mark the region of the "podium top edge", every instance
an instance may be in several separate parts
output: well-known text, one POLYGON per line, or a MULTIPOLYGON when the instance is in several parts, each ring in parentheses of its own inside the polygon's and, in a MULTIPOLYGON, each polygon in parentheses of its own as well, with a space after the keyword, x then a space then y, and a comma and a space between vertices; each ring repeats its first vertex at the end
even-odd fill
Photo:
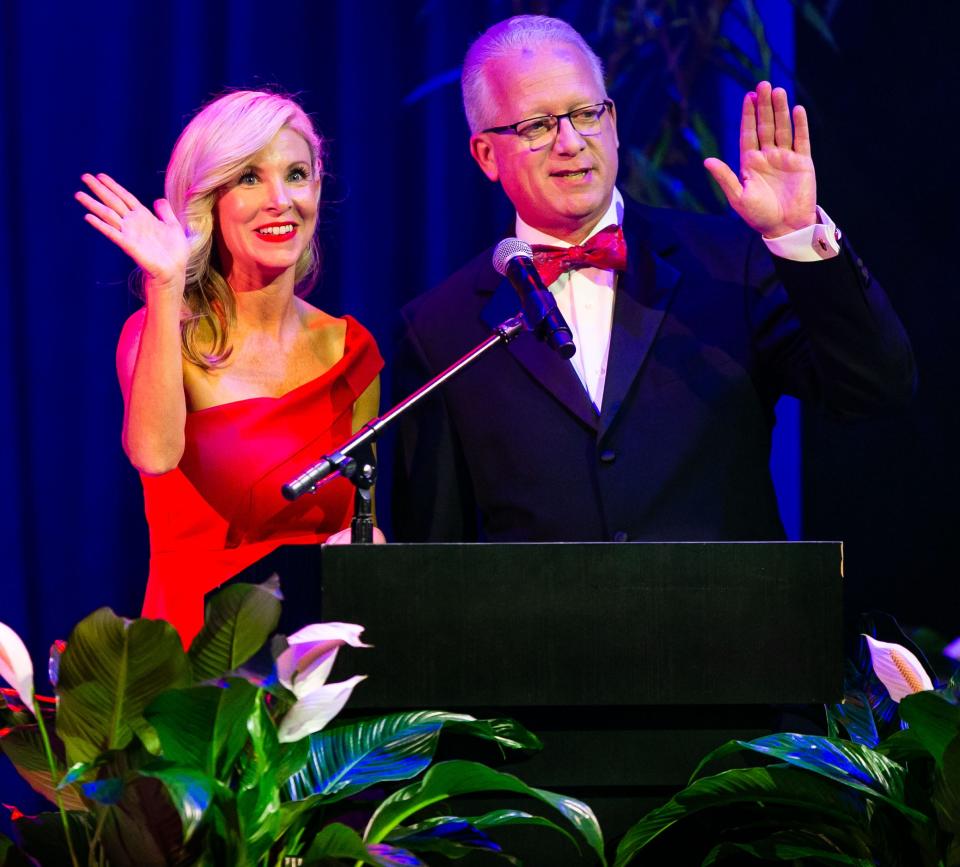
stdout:
MULTIPOLYGON (((805 540, 797 541, 775 540, 760 540, 754 541, 744 540, 742 541, 632 541, 622 542, 592 541, 508 542, 427 542, 423 543, 391 542, 375 546, 379 548, 439 548, 462 547, 478 548, 507 547, 600 547, 609 548, 642 546, 649 547, 814 547, 834 548, 843 546, 843 540, 805 540)), ((334 550, 351 547, 348 545, 337 545, 328 547, 324 546, 326 550, 334 550)))

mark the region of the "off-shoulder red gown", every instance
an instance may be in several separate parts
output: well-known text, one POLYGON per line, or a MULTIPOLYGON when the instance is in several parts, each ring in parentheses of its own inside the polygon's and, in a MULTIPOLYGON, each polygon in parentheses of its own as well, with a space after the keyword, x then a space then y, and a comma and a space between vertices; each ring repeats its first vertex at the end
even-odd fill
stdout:
POLYGON ((186 647, 203 625, 203 595, 283 544, 320 544, 331 534, 348 526, 352 513, 353 487, 341 477, 322 486, 319 491, 290 503, 281 496, 281 485, 352 435, 352 405, 381 370, 383 362, 371 334, 352 317, 346 317, 344 356, 329 371, 280 397, 251 398, 188 413, 185 430, 185 451, 177 469, 159 476, 141 475, 151 546, 150 569, 142 616, 166 619, 176 627, 186 647))

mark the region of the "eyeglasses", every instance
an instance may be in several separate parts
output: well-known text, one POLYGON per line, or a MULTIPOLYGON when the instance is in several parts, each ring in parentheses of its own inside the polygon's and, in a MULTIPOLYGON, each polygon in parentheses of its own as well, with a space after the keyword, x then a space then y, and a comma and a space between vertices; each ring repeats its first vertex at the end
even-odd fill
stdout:
POLYGON ((525 141, 535 143, 556 132, 562 119, 567 118, 574 129, 581 135, 590 136, 600 134, 602 119, 607 110, 613 108, 613 102, 608 99, 598 103, 579 108, 564 114, 539 116, 523 120, 511 125, 488 128, 481 132, 501 134, 513 133, 525 141))

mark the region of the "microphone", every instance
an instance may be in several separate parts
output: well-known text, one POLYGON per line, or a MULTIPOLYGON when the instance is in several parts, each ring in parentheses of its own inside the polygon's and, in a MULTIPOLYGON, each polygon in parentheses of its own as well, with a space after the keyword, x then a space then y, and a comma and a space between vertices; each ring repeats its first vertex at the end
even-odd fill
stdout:
POLYGON ((497 272, 509 279, 522 303, 524 317, 532 331, 565 359, 571 358, 576 351, 571 332, 556 304, 555 298, 544 285, 533 264, 533 252, 531 246, 518 238, 506 238, 496 246, 493 256, 493 266, 497 272))

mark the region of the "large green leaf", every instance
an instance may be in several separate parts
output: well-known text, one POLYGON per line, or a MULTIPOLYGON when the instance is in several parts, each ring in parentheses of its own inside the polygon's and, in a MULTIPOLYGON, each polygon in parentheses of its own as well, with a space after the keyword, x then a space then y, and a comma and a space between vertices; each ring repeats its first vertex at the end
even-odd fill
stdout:
POLYGON ((441 730, 449 730, 493 741, 506 748, 537 749, 540 745, 539 740, 514 720, 477 720, 470 716, 436 711, 415 711, 392 714, 378 718, 334 725, 309 737, 310 750, 305 765, 287 781, 287 792, 290 798, 303 798, 313 794, 324 794, 329 801, 339 800, 380 782, 411 779, 423 771, 433 759, 441 730))
POLYGON ((326 859, 337 858, 350 858, 360 863, 377 867, 389 867, 400 864, 416 867, 422 863, 410 853, 390 846, 376 847, 372 852, 353 829, 338 823, 334 823, 325 827, 313 840, 303 856, 305 867, 329 863, 326 859))
POLYGON ((398 844, 418 853, 438 853, 449 859, 458 859, 479 851, 502 857, 515 864, 519 863, 517 859, 502 851, 502 847, 483 831, 479 829, 464 818, 456 816, 443 816, 411 826, 399 826, 386 838, 390 844, 398 844))
POLYGON ((189 654, 196 680, 201 681, 214 679, 234 670, 245 662, 264 645, 279 619, 281 608, 278 580, 274 577, 260 585, 240 584, 228 586, 214 595, 206 607, 204 627, 191 643, 189 654))
POLYGON ((185 840, 181 815, 172 800, 168 789, 161 780, 152 778, 143 771, 126 777, 121 798, 118 803, 105 809, 101 815, 103 821, 101 831, 108 864, 158 865, 192 863, 185 840))
MULTIPOLYGON (((281 790, 281 798, 286 796, 289 785, 284 786, 292 776, 302 771, 308 763, 310 754, 310 741, 308 736, 297 741, 281 743, 279 747, 279 756, 276 767, 276 779, 281 790)), ((273 705, 271 709, 276 718, 276 709, 273 705)))
MULTIPOLYGON (((501 809, 480 816, 468 817, 442 816, 433 818, 408 826, 398 826, 387 838, 388 842, 401 845, 415 851, 437 851, 451 858, 459 858, 479 849, 491 851, 490 846, 485 844, 482 838, 477 843, 470 840, 470 833, 474 831, 484 832, 493 829, 514 826, 530 826, 543 827, 558 832, 569 839, 574 848, 579 851, 579 844, 569 832, 551 820, 522 811, 501 809), (444 833, 451 828, 453 833, 444 833)), ((511 861, 516 860, 507 854, 500 852, 498 845, 495 851, 511 861)))
POLYGON ((925 691, 905 696, 900 705, 900 717, 908 724, 916 739, 936 761, 938 765, 942 765, 944 752, 949 744, 960 734, 960 706, 953 705, 944 697, 933 691, 925 691))
POLYGON ((200 772, 186 768, 158 766, 140 769, 143 776, 155 778, 164 784, 168 795, 180 818, 184 843, 189 841, 201 823, 212 801, 214 792, 217 787, 216 780, 200 772))
POLYGON ((917 759, 932 759, 929 752, 918 739, 916 733, 910 729, 902 729, 881 740, 876 749, 880 753, 899 764, 904 765, 909 761, 917 759))
POLYGON ((663 805, 647 814, 627 832, 617 849, 615 867, 625 867, 639 851, 681 819, 702 811, 732 805, 746 804, 782 805, 828 817, 833 825, 855 829, 868 834, 867 811, 861 797, 817 776, 792 767, 773 766, 764 768, 732 769, 716 775, 697 779, 663 805))
POLYGON ((904 801, 905 768, 877 751, 848 741, 809 735, 779 733, 748 741, 731 741, 714 751, 700 764, 695 775, 711 760, 743 749, 757 752, 828 778, 851 788, 861 791, 886 802, 914 821, 926 825, 930 818, 910 807, 904 801))
POLYGON ((262 697, 262 691, 258 691, 255 710, 246 721, 250 749, 246 754, 249 763, 240 778, 239 789, 236 799, 236 809, 241 831, 245 840, 247 853, 251 863, 258 863, 258 859, 267 852, 277 839, 280 822, 280 798, 277 774, 282 755, 275 724, 269 715, 262 697))
POLYGON ((106 750, 124 748, 137 733, 149 740, 150 730, 143 717, 144 710, 162 691, 189 683, 189 666, 177 632, 167 622, 143 619, 131 621, 118 617, 109 608, 101 608, 80 622, 75 628, 61 657, 58 690, 60 700, 57 719, 57 732, 66 746, 67 763, 88 762, 106 750))
POLYGON ((956 836, 960 846, 960 734, 944 750, 942 760, 936 769, 932 795, 932 799, 940 826, 946 831, 956 836))
POLYGON ((714 847, 702 862, 701 867, 711 867, 719 863, 743 864, 743 855, 748 855, 765 863, 772 860, 789 861, 815 859, 813 863, 849 865, 849 867, 875 867, 876 861, 872 858, 855 856, 832 849, 824 848, 825 840, 821 837, 796 831, 789 831, 774 834, 765 839, 752 842, 723 842, 714 847))
MULTIPOLYGON (((29 784, 36 791, 48 799, 51 803, 56 804, 56 788, 67 769, 57 754, 56 744, 52 744, 55 754, 56 781, 52 780, 50 769, 44 748, 42 737, 37 726, 33 724, 7 730, 0 737, 0 747, 10 760, 18 772, 29 784)), ((71 810, 85 810, 86 808, 75 786, 68 784, 59 791, 64 808, 71 810)))
POLYGON ((145 717, 157 733, 164 758, 176 764, 218 779, 229 779, 238 755, 248 740, 247 721, 257 710, 258 690, 242 678, 230 678, 221 686, 195 686, 164 692, 145 710, 145 717))
POLYGON ((576 829, 605 865, 602 833, 592 810, 585 804, 575 799, 544 790, 531 787, 512 775, 497 771, 479 763, 463 761, 449 761, 437 764, 428 770, 423 779, 395 792, 382 802, 371 818, 364 835, 367 842, 380 842, 397 826, 420 809, 454 796, 495 791, 512 792, 529 796, 548 804, 559 811, 576 829))
POLYGON ((828 719, 843 726, 852 741, 872 748, 876 747, 879 741, 879 736, 869 697, 863 691, 851 691, 846 694, 842 703, 827 707, 828 719))

